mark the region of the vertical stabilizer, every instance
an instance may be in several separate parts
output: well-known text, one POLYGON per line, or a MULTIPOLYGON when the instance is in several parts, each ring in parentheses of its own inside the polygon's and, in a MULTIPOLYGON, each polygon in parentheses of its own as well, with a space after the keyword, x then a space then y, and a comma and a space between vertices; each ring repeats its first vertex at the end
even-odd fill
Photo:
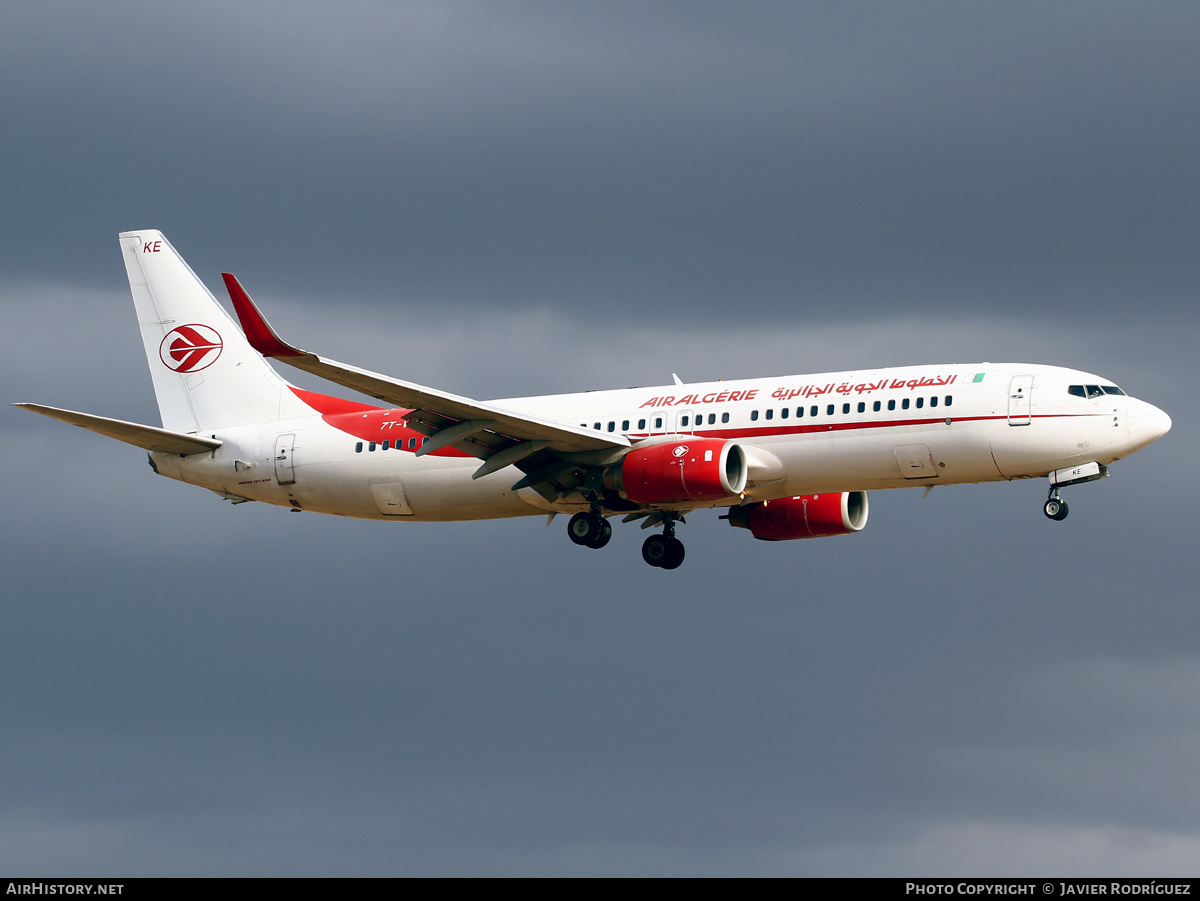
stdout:
POLYGON ((143 230, 121 233, 120 242, 164 429, 189 433, 271 420, 290 413, 295 398, 285 388, 287 384, 247 342, 244 335, 182 258, 158 230, 143 230))

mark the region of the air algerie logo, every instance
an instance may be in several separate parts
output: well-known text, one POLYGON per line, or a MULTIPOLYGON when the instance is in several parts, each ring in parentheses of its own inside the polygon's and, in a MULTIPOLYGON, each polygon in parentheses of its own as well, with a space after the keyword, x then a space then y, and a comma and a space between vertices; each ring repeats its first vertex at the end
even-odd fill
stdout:
POLYGON ((190 324, 177 327, 167 334, 160 345, 160 359, 168 368, 181 373, 194 372, 206 368, 216 361, 223 349, 223 343, 219 334, 210 326, 199 324, 190 324))
POLYGON ((684 456, 688 451, 688 446, 684 445, 679 445, 674 448, 672 452, 675 457, 678 458, 684 456))

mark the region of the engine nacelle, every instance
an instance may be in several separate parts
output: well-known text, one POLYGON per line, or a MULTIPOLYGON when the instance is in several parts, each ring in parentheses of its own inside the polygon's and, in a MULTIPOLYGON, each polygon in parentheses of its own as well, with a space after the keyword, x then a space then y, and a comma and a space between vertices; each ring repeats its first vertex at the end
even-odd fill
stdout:
POLYGON ((746 457, 742 448, 734 442, 723 439, 679 436, 678 440, 671 440, 632 450, 603 474, 605 487, 614 490, 635 503, 648 504, 685 503, 691 501, 711 501, 740 495, 745 488, 747 479, 746 457))
POLYGON ((727 517, 732 526, 749 529, 756 539, 772 541, 800 539, 858 532, 865 527, 868 516, 868 503, 865 491, 791 497, 731 508, 727 517))

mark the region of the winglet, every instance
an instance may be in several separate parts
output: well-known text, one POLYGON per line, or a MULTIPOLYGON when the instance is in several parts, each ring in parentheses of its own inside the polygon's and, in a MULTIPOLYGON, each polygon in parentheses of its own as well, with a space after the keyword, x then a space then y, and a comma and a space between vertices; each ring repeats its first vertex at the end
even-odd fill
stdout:
POLYGON ((306 352, 292 346, 281 340, 262 315, 234 275, 230 273, 222 273, 223 278, 244 333, 252 346, 265 357, 286 357, 307 356, 306 352))

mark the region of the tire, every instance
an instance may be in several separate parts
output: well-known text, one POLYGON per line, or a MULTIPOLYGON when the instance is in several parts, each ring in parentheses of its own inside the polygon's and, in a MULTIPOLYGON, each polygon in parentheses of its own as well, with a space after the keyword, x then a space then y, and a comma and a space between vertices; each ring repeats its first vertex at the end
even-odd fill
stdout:
POLYGON ((660 535, 651 535, 644 542, 642 548, 642 555, 645 562, 651 566, 656 567, 662 566, 662 562, 667 556, 668 550, 665 538, 660 535))
POLYGON ((1061 512, 1066 505, 1058 499, 1050 498, 1044 503, 1044 512, 1045 516, 1053 520, 1060 520, 1065 514, 1061 512))
POLYGON ((677 539, 672 537, 664 539, 667 546, 667 557, 663 562, 659 564, 662 569, 672 570, 678 568, 683 562, 685 555, 685 549, 683 543, 677 539))
POLYGON ((1068 506, 1064 500, 1060 504, 1060 508, 1056 514, 1051 518, 1057 521, 1066 520, 1069 510, 1068 506))
POLYGON ((567 529, 570 540, 577 545, 589 546, 596 540, 598 536, 603 534, 603 527, 607 522, 600 517, 594 516, 590 513, 581 512, 574 515, 568 523, 567 529))
POLYGON ((601 518, 601 529, 595 538, 586 545, 590 548, 595 549, 601 549, 608 544, 612 536, 612 524, 606 519, 601 518))

